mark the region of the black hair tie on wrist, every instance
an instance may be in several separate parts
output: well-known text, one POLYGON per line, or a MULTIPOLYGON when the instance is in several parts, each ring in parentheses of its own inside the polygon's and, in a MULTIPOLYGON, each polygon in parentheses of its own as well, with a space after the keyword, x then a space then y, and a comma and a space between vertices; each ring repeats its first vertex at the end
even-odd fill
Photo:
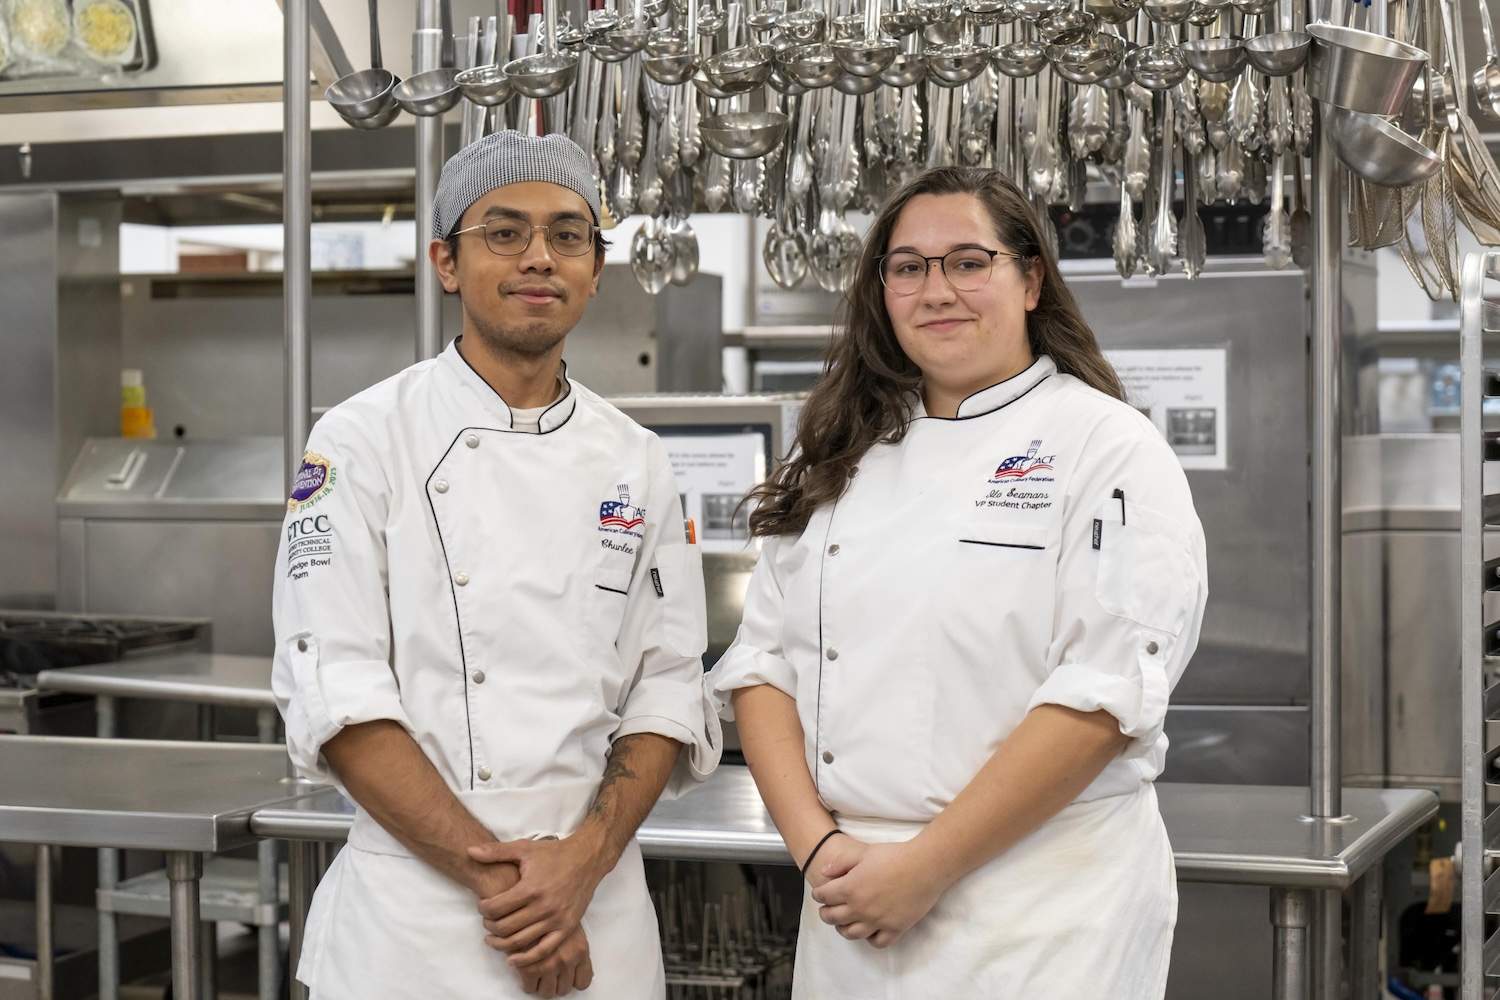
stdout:
POLYGON ((823 836, 813 849, 804 863, 801 868, 801 876, 805 880, 810 866, 817 853, 825 843, 835 835, 843 832, 836 827, 823 836))

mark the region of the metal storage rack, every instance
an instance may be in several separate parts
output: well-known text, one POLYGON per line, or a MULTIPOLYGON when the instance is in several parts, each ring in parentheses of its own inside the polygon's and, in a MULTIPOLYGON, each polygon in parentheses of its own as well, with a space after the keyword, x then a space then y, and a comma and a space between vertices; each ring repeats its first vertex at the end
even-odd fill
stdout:
POLYGON ((1500 436, 1483 431, 1484 401, 1500 396, 1500 369, 1484 367, 1485 344, 1500 331, 1500 252, 1471 253, 1465 261, 1461 290, 1460 353, 1462 395, 1460 403, 1461 550, 1462 748, 1462 1000, 1483 1000, 1486 979, 1500 974, 1500 932, 1487 936, 1486 923, 1490 914, 1500 914, 1500 871, 1488 875, 1491 860, 1500 856, 1500 809, 1489 809, 1496 783, 1491 776, 1500 746, 1489 734, 1491 721, 1500 721, 1500 621, 1490 621, 1486 614, 1486 594, 1500 591, 1500 558, 1485 559, 1484 534, 1486 526, 1500 523, 1500 493, 1487 490, 1486 465, 1500 460, 1500 436))

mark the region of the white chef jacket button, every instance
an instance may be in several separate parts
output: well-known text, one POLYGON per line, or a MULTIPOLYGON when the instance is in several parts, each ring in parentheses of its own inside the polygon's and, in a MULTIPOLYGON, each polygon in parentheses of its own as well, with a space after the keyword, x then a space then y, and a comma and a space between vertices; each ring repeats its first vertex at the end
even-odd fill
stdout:
POLYGON ((827 552, 831 556, 836 556, 840 550, 839 544, 836 543, 829 545, 827 552))
POLYGON ((307 643, 305 639, 299 639, 297 642, 297 649, 301 652, 306 652, 308 648, 307 643))
POLYGON ((825 764, 831 764, 834 760, 834 756, 830 751, 825 751, 822 755, 822 759, 825 764))
POLYGON ((1159 650, 1158 642, 1153 641, 1148 641, 1145 648, 1148 654, 1156 654, 1159 650))
POLYGON ((486 674, 481 670, 477 670, 472 673, 471 678, 475 684, 483 684, 486 674))
POLYGON ((831 660, 837 660, 839 656, 838 649, 831 647, 826 652, 827 659, 831 660))
POLYGON ((459 587, 466 586, 469 581, 469 577, 466 573, 460 572, 454 576, 454 581, 459 587))
POLYGON ((465 442, 466 446, 470 448, 477 448, 480 442, 479 436, 471 434, 466 437, 465 442))
POLYGON ((480 767, 475 774, 480 781, 489 781, 492 771, 487 767, 480 767))
POLYGON ((434 484, 434 490, 438 493, 445 493, 448 491, 449 485, 446 480, 439 479, 434 484))

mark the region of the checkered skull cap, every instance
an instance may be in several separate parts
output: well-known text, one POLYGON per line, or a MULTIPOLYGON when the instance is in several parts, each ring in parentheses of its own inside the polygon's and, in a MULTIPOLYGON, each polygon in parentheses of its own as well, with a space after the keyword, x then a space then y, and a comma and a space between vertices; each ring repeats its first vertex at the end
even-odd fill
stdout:
POLYGON ((445 239, 453 233, 467 209, 485 195, 499 187, 523 182, 544 182, 558 185, 578 193, 588 204, 596 226, 600 222, 601 210, 599 184, 588 158, 579 146, 563 135, 528 136, 514 130, 504 130, 484 137, 463 148, 444 164, 437 187, 432 218, 432 239, 445 239))

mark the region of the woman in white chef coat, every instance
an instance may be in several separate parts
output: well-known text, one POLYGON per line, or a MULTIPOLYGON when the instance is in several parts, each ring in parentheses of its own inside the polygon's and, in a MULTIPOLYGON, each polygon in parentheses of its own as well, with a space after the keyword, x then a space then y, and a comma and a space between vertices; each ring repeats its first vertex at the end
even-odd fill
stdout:
POLYGON ((1196 645, 1207 591, 1203 535, 1180 464, 1150 421, 1132 407, 1065 284, 1025 197, 998 172, 947 167, 921 173, 892 196, 869 232, 825 374, 805 404, 792 457, 757 493, 751 532, 764 540, 736 643, 714 669, 710 685, 737 723, 744 753, 766 804, 808 883, 793 981, 797 998, 978 998, 1044 996, 1141 1000, 1163 996, 1176 909, 1174 865, 1151 782, 1164 767, 1166 701, 1196 645))

